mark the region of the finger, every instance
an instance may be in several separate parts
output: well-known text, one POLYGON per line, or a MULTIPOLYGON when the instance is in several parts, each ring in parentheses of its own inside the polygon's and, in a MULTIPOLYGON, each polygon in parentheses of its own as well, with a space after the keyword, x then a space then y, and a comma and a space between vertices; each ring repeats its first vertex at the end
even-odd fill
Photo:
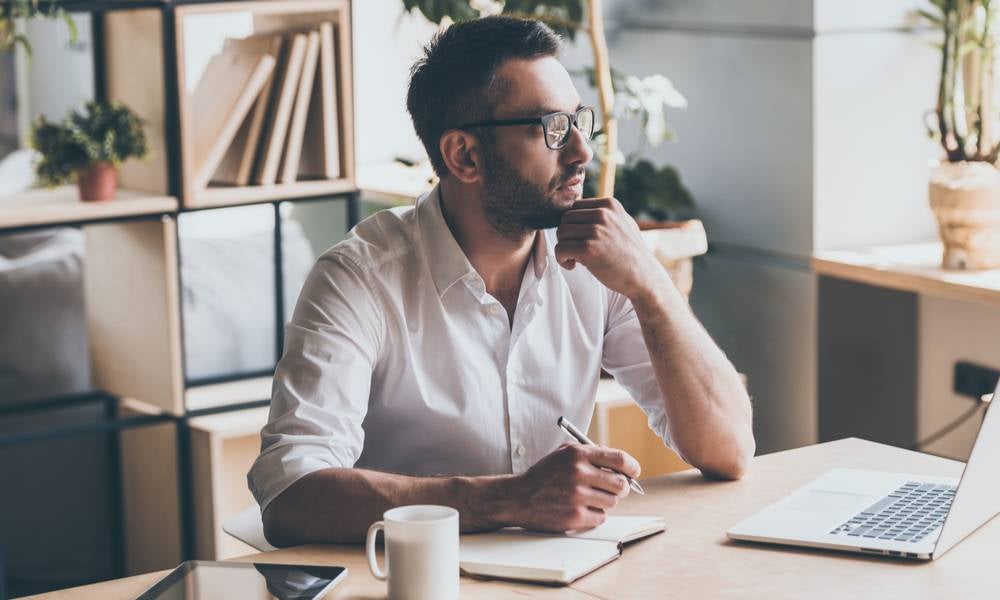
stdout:
POLYGON ((590 529, 599 526, 604 523, 606 519, 606 515, 604 511, 599 509, 588 508, 584 514, 581 525, 577 528, 582 529, 590 529))
POLYGON ((634 478, 638 477, 641 471, 641 467, 636 459, 624 451, 616 449, 601 447, 588 447, 590 462, 596 466, 610 469, 628 476, 634 478))
POLYGON ((624 475, 606 469, 593 467, 592 470, 587 470, 582 478, 582 482, 588 485, 594 490, 613 495, 618 498, 623 498, 629 494, 629 485, 624 475))
POLYGON ((562 241, 588 239, 596 239, 598 226, 594 224, 574 224, 564 224, 558 227, 556 231, 558 241, 562 241))
POLYGON ((584 530, 593 528, 603 524, 606 519, 606 515, 604 511, 600 509, 588 507, 579 507, 573 510, 572 514, 565 524, 567 530, 572 531, 584 530))
POLYGON ((587 507, 602 510, 610 510, 616 507, 619 499, 618 495, 597 488, 587 487, 586 490, 582 493, 581 498, 587 507))
POLYGON ((607 217, 607 208, 600 208, 580 209, 572 208, 562 212, 561 223, 564 225, 574 223, 602 223, 606 221, 607 217))
POLYGON ((565 266, 568 261, 578 261, 586 256, 588 246, 585 240, 568 240, 570 241, 558 242, 555 247, 554 252, 557 260, 560 264, 565 266))
POLYGON ((614 198, 608 197, 602 197, 600 198, 593 198, 583 199, 575 201, 570 210, 583 209, 606 208, 613 207, 614 203, 614 198))

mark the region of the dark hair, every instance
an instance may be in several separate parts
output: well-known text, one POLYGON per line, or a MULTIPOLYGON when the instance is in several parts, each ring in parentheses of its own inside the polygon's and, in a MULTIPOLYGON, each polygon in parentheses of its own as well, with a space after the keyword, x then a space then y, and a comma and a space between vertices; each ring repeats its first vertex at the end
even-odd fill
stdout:
POLYGON ((424 56, 412 66, 407 99, 407 106, 417 134, 424 146, 436 173, 443 178, 448 172, 439 148, 440 138, 447 129, 472 121, 489 119, 504 95, 505 87, 495 74, 506 60, 557 56, 561 47, 561 38, 546 25, 538 21, 502 16, 490 16, 452 25, 436 34, 424 49, 424 56))

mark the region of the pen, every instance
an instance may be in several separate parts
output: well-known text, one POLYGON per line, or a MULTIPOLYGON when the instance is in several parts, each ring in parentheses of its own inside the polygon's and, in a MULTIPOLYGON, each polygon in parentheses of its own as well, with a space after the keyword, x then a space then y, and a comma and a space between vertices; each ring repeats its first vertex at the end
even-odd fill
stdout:
MULTIPOLYGON (((556 424, 565 431, 579 443, 583 445, 594 446, 596 445, 582 432, 564 417, 560 416, 556 424)), ((644 495, 644 491, 640 484, 632 478, 622 473, 618 473, 626 478, 631 489, 639 494, 644 495)))

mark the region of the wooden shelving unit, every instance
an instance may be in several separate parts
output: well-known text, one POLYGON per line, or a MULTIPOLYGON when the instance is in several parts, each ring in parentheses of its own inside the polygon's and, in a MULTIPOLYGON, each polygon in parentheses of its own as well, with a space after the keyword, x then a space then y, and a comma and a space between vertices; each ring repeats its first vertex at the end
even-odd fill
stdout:
POLYGON ((1000 305, 1000 270, 974 271, 952 271, 941 268, 942 245, 939 241, 927 243, 869 247, 851 250, 818 252, 812 259, 812 266, 817 274, 880 287, 956 300, 1000 305))
MULTIPOLYGON (((214 559, 239 553, 240 547, 223 535, 220 523, 252 502, 244 477, 259 449, 259 430, 266 420, 267 408, 258 406, 270 397, 271 376, 193 387, 184 380, 178 215, 185 211, 260 203, 273 204, 276 216, 275 279, 282 280, 279 203, 299 199, 339 199, 347 201, 349 226, 359 217, 355 171, 351 13, 351 0, 280 0, 199 2, 167 0, 73 1, 71 10, 93 12, 96 91, 100 99, 123 101, 143 118, 152 148, 151 159, 123 164, 118 198, 102 203, 79 203, 75 187, 40 190, 0 199, 0 232, 63 225, 83 225, 86 241, 84 290, 94 385, 118 398, 118 419, 155 416, 171 420, 119 432, 122 495, 125 574, 168 568, 187 558, 214 559), (239 187, 210 185, 202 190, 193 186, 190 143, 193 111, 185 84, 185 24, 187 17, 216 13, 249 15, 254 34, 314 28, 319 21, 334 23, 339 178, 239 187)), ((284 319, 283 286, 276 285, 276 315, 284 319)))

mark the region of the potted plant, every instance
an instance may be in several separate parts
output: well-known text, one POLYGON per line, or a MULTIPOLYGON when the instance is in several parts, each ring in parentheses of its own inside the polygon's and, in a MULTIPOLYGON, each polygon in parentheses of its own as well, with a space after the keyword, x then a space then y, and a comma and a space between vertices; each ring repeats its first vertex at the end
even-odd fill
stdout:
POLYGON ((578 32, 586 34, 594 54, 594 66, 582 73, 598 92, 598 109, 602 126, 594 135, 598 169, 585 180, 585 196, 615 196, 639 223, 645 239, 685 295, 690 293, 692 282, 692 257, 707 252, 707 240, 702 222, 690 218, 695 211, 692 196, 682 183, 677 170, 669 165, 658 167, 639 157, 646 147, 654 147, 675 137, 666 120, 665 109, 686 107, 686 101, 665 76, 657 75, 640 78, 628 75, 611 68, 605 38, 601 0, 507 0, 503 1, 461 0, 446 3, 435 0, 403 0, 405 10, 418 10, 432 22, 459 21, 497 13, 540 20, 573 40, 578 32), (642 144, 627 159, 618 148, 618 123, 620 119, 638 120, 643 128, 642 144))
POLYGON ((92 101, 87 103, 83 111, 73 110, 62 123, 50 123, 43 116, 32 129, 31 146, 41 154, 36 164, 36 173, 40 182, 47 186, 57 186, 76 180, 81 200, 86 201, 111 200, 117 191, 117 172, 122 162, 131 158, 145 158, 149 152, 149 146, 140 118, 123 104, 116 102, 106 104, 92 101))
POLYGON ((937 104, 930 123, 931 134, 939 140, 945 152, 945 161, 933 169, 930 180, 930 205, 937 219, 944 248, 942 262, 944 269, 984 269, 1000 267, 1000 170, 997 165, 1000 148, 1000 114, 995 95, 998 2, 989 0, 929 0, 934 9, 920 11, 924 18, 943 31, 942 56, 937 104))

